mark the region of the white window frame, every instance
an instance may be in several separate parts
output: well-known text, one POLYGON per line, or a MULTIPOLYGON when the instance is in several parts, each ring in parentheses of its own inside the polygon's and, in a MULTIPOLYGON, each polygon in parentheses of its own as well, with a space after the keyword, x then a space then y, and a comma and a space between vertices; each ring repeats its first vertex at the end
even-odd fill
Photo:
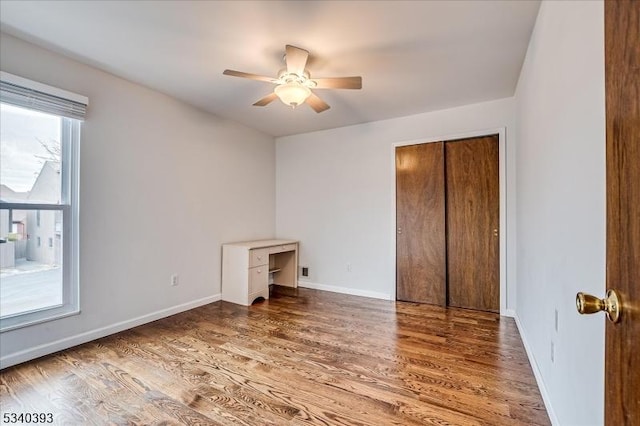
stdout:
MULTIPOLYGON (((0 332, 4 332, 73 315, 80 314, 79 279, 79 216, 80 136, 81 120, 61 117, 61 145, 62 149, 61 168, 61 204, 4 203, 0 204, 1 210, 47 210, 62 211, 63 216, 62 243, 62 304, 55 306, 8 316, 0 318, 0 332)), ((3 80, 10 78, 14 80, 19 79, 20 84, 26 87, 30 84, 40 91, 47 91, 53 94, 70 94, 65 91, 7 74, 3 72, 1 76, 3 80)), ((73 93, 76 99, 80 98, 86 106, 89 100, 73 93)))

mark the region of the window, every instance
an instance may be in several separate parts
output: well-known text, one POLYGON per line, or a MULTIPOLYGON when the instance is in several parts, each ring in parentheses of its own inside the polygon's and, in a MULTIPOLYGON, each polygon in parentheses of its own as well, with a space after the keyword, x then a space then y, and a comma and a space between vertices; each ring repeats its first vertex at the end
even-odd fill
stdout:
POLYGON ((0 332, 78 313, 78 186, 80 121, 88 103, 86 98, 0 71, 0 207, 0 332), (48 247, 42 245, 43 238, 48 240, 48 247))

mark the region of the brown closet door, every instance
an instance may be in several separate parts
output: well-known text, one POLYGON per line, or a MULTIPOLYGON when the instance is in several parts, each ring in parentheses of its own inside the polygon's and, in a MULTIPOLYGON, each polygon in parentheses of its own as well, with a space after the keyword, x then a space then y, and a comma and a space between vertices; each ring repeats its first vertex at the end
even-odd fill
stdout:
POLYGON ((396 283, 398 300, 438 304, 444 306, 446 302, 446 256, 445 223, 444 162, 444 146, 441 142, 400 147, 396 148, 396 243, 396 283))
POLYGON ((489 311, 499 312, 499 176, 498 135, 447 142, 445 146, 446 156, 446 193, 448 305, 458 307, 489 311))

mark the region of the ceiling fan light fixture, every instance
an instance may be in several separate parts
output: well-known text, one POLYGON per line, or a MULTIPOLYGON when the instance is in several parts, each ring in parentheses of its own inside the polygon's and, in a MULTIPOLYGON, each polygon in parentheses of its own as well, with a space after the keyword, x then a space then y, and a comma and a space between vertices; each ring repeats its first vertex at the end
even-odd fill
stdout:
POLYGON ((301 48, 290 45, 286 45, 285 63, 286 67, 280 70, 276 79, 260 75, 227 69, 223 70, 224 75, 239 77, 276 84, 273 92, 263 97, 253 104, 255 106, 264 107, 279 98, 284 104, 293 108, 306 102, 317 114, 327 110, 331 107, 310 89, 362 89, 362 77, 358 76, 346 77, 316 78, 312 80, 309 72, 306 68, 309 52, 301 48))
POLYGON ((299 105, 305 102, 305 101, 311 94, 311 90, 307 87, 297 82, 288 82, 283 84, 282 84, 275 87, 274 92, 283 103, 294 108, 299 105))

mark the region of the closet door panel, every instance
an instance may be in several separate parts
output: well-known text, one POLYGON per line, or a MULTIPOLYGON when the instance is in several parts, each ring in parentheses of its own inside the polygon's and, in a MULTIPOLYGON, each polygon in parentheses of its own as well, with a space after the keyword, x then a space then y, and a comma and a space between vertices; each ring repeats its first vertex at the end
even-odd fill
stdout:
POLYGON ((440 142, 400 147, 396 148, 396 280, 396 300, 437 304, 442 306, 446 305, 446 261, 444 169, 444 144, 440 142))
POLYGON ((458 307, 488 311, 499 312, 499 160, 498 135, 449 142, 445 144, 446 170, 447 275, 448 281, 448 305, 458 307))

